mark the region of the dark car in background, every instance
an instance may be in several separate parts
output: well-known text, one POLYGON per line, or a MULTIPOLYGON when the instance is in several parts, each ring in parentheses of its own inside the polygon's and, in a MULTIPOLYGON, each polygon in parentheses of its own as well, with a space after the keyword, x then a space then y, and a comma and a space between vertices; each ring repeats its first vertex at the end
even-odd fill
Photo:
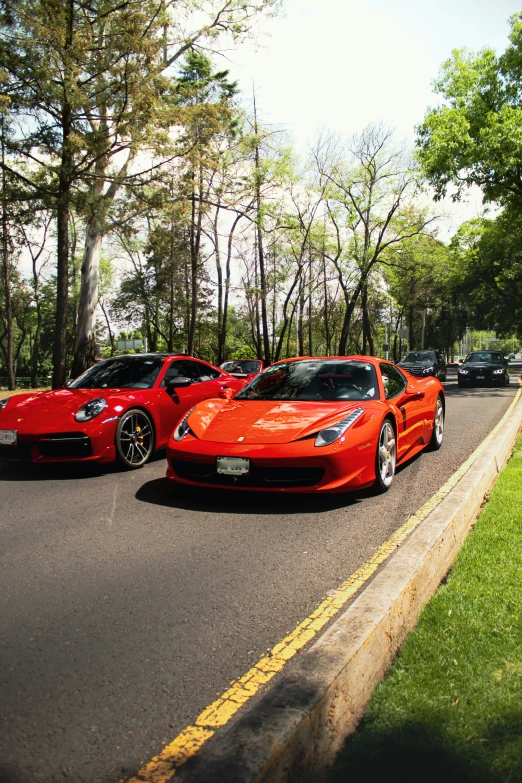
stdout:
POLYGON ((462 387, 480 383, 478 384, 494 383, 506 387, 509 383, 509 373, 508 362, 500 351, 479 350, 469 353, 462 364, 458 367, 458 385, 462 387))
POLYGON ((416 377, 422 377, 433 376, 442 381, 446 381, 446 363, 443 354, 438 350, 420 350, 416 351, 410 351, 397 365, 416 377))

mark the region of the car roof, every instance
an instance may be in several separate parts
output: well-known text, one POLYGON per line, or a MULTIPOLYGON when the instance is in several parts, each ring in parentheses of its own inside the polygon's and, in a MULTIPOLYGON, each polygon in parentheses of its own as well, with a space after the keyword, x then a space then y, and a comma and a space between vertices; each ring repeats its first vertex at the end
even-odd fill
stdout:
POLYGON ((207 361, 187 354, 171 353, 147 352, 149 353, 128 354, 109 357, 105 361, 109 360, 128 359, 132 359, 136 360, 142 358, 187 358, 196 361, 207 361))
POLYGON ((342 356, 312 356, 290 357, 287 359, 280 360, 271 365, 271 367, 276 366, 283 363, 303 361, 312 361, 316 360, 327 361, 339 361, 346 360, 362 362, 376 364, 382 361, 392 364, 394 363, 390 360, 382 359, 374 356, 358 355, 346 355, 342 356))

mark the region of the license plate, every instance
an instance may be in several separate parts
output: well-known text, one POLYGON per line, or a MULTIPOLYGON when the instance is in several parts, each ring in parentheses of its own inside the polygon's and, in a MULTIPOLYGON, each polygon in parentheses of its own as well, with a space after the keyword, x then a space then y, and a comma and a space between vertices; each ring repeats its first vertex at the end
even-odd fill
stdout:
POLYGON ((17 431, 5 430, 0 430, 0 444, 5 445, 17 445, 17 431))
POLYGON ((250 461, 248 458, 230 457, 217 457, 217 473, 220 474, 231 475, 236 476, 248 474, 250 469, 250 461))
POLYGON ((485 379, 485 376, 483 375, 477 375, 477 377, 476 375, 477 379, 485 379))

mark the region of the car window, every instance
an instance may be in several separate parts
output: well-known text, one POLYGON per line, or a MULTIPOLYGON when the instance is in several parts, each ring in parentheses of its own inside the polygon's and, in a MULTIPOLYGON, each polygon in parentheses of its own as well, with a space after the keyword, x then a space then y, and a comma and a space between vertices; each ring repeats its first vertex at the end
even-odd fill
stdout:
POLYGON ((145 389, 152 388, 162 368, 162 358, 146 356, 118 357, 99 362, 71 383, 69 388, 138 388, 145 389))
POLYGON ((362 361, 326 359, 293 361, 274 365, 258 375, 237 394, 235 399, 254 400, 284 400, 288 401, 301 400, 311 401, 366 400, 378 397, 376 374, 373 365, 362 361))
POLYGON ((220 377, 221 373, 217 370, 208 365, 198 362, 194 362, 197 364, 199 376, 199 380, 203 382, 204 381, 214 380, 220 377))
POLYGON ((406 379, 397 368, 390 364, 380 363, 380 368, 382 376, 386 400, 394 397, 401 393, 406 387, 407 383, 406 379))
POLYGON ((194 360, 186 359, 176 360, 172 362, 166 372, 161 385, 164 386, 171 380, 176 377, 188 377, 194 382, 200 382, 199 363, 194 360))

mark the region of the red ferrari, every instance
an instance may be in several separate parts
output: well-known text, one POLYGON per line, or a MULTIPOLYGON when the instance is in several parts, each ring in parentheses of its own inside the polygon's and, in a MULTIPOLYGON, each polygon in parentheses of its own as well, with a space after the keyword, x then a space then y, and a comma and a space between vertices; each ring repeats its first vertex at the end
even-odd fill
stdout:
POLYGON ((441 382, 433 377, 415 378, 391 363, 369 356, 287 359, 271 366, 255 378, 231 399, 206 400, 193 407, 178 424, 167 445, 168 478, 177 483, 196 486, 224 486, 236 489, 288 492, 341 492, 375 485, 379 491, 386 491, 392 483, 397 465, 412 457, 424 448, 439 449, 443 441, 445 398, 441 382))
POLYGON ((200 402, 224 393, 234 393, 244 386, 244 381, 235 378, 207 363, 189 356, 162 354, 139 354, 117 357, 100 362, 60 390, 23 393, 0 401, 0 459, 26 459, 36 462, 90 461, 109 462, 118 459, 127 468, 138 468, 145 464, 156 449, 164 448, 175 425, 184 414, 200 402))

